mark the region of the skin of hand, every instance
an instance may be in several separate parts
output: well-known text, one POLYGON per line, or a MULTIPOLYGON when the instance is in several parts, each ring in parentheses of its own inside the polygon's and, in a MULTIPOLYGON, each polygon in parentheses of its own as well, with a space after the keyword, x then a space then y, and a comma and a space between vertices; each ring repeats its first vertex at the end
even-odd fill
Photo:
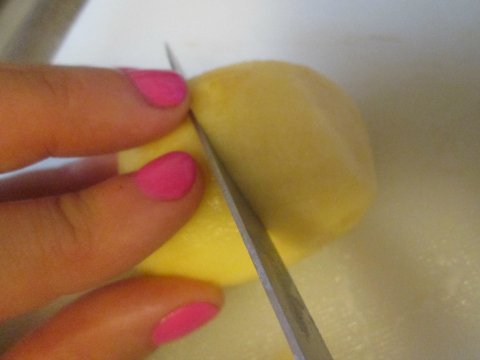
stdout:
POLYGON ((221 290, 210 284, 183 278, 142 276, 122 280, 101 286, 129 269, 156 249, 186 222, 195 210, 202 196, 202 177, 193 159, 187 153, 173 152, 153 161, 135 173, 117 175, 115 152, 150 141, 172 131, 185 117, 189 102, 186 84, 180 76, 168 71, 127 69, 115 70, 76 67, 24 66, 0 64, 0 174, 16 170, 47 157, 85 157, 85 159, 58 169, 37 171, 3 179, 0 183, 0 285, 2 292, 0 303, 0 321, 4 321, 47 304, 60 296, 90 290, 84 296, 64 308, 40 327, 14 345, 0 356, 2 360, 57 359, 143 359, 159 345, 183 336, 209 321, 218 313, 223 301, 221 290))

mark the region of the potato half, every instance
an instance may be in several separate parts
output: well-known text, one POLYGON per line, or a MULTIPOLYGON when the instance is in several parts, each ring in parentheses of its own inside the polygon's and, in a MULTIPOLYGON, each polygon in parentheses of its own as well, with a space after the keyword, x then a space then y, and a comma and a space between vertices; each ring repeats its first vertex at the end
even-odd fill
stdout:
MULTIPOLYGON (((373 162, 366 128, 355 105, 345 93, 325 77, 306 67, 277 61, 253 61, 221 68, 194 78, 189 83, 193 109, 227 168, 264 223, 285 262, 291 264, 325 243, 345 232, 358 222, 372 201, 376 186, 373 162)), ((201 166, 206 182, 206 192, 199 209, 190 221, 163 246, 139 265, 141 270, 151 273, 186 276, 206 280, 222 285, 233 285, 254 278, 255 271, 219 188, 208 168, 201 146, 191 123, 187 121, 176 130, 158 141, 119 154, 120 172, 132 172, 159 155, 175 150, 191 152, 201 166)))

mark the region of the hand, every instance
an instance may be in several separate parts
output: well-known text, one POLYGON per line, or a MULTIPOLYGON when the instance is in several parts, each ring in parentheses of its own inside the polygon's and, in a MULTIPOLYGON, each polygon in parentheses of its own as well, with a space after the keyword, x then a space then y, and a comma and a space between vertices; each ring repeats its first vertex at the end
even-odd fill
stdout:
MULTIPOLYGON (((0 322, 48 303, 60 296, 92 289, 129 269, 157 248, 185 223, 195 210, 202 195, 202 181, 194 161, 188 154, 178 152, 165 155, 132 174, 117 175, 114 155, 108 155, 125 148, 141 144, 165 134, 179 124, 186 115, 188 99, 185 83, 178 75, 169 72, 128 70, 118 71, 99 69, 2 65, 0 69, 0 173, 18 169, 48 156, 89 156, 87 160, 55 170, 46 170, 5 179, 0 184, 0 322)), ((223 302, 220 289, 202 282, 174 277, 138 277, 113 283, 93 291, 63 309, 39 329, 17 343, 1 359, 113 359, 142 359, 158 345, 184 335, 212 318, 223 302)))

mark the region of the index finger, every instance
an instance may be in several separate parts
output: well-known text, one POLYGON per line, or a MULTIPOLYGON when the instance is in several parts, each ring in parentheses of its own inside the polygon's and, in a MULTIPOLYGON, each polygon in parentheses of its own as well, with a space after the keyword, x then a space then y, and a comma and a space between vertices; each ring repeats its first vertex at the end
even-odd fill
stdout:
POLYGON ((0 65, 0 173, 19 168, 49 156, 85 156, 112 152, 144 143, 170 131, 185 118, 188 106, 187 101, 187 88, 183 79, 177 74, 169 71, 151 70, 126 70, 122 71, 105 69, 80 67, 25 66, 0 65))

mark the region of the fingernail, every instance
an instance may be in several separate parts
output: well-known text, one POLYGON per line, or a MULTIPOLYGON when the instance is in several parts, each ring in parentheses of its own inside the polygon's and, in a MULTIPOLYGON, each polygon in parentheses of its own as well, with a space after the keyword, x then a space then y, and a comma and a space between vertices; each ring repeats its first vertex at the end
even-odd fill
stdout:
POLYGON ((196 302, 177 309, 167 315, 156 324, 153 331, 152 338, 153 341, 157 346, 182 337, 192 332, 212 319, 219 312, 218 307, 212 304, 204 302, 196 302))
POLYGON ((151 198, 161 200, 175 200, 180 198, 187 194, 195 182, 197 170, 196 163, 190 155, 184 152, 177 151, 166 154, 152 161, 137 171, 134 177, 135 182, 146 195, 151 198))
POLYGON ((120 69, 128 76, 131 81, 140 92, 149 104, 159 107, 167 107, 179 105, 185 99, 187 92, 187 86, 183 78, 178 74, 172 71, 154 70, 142 70, 126 68, 120 69))

